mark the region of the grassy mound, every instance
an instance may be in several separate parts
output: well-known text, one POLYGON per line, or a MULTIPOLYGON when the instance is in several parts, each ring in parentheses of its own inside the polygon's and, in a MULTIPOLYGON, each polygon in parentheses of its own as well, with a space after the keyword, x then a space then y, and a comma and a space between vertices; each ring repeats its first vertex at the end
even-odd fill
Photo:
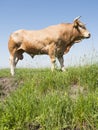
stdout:
POLYGON ((67 68, 69 69, 65 72, 54 71, 53 74, 50 70, 46 69, 17 69, 16 74, 16 76, 12 78, 9 73, 8 69, 1 70, 0 77, 0 93, 1 97, 0 102, 0 130, 97 130, 98 128, 98 65, 96 64, 94 65, 87 66, 72 68, 67 68), (5 88, 9 90, 5 94, 4 92, 5 88))

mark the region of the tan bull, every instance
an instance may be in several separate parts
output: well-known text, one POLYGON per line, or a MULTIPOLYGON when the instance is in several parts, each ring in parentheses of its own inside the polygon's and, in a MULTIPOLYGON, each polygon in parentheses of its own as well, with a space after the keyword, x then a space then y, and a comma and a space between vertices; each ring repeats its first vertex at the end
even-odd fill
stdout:
POLYGON ((31 30, 33 31, 27 30, 20 30, 16 31, 10 35, 9 41, 8 43, 8 47, 10 54, 10 58, 11 74, 14 75, 14 70, 16 65, 18 61, 23 59, 23 53, 25 52, 31 56, 33 57, 33 56, 41 54, 45 54, 49 55, 51 62, 51 70, 53 71, 55 67, 56 58, 58 58, 59 61, 61 66, 61 70, 64 71, 64 62, 63 55, 67 53, 70 49, 73 44, 76 43, 80 42, 83 39, 91 37, 89 32, 86 28, 84 24, 78 19, 81 17, 78 17, 74 19, 73 23, 63 23, 56 25, 50 26, 44 29, 40 30, 31 30))

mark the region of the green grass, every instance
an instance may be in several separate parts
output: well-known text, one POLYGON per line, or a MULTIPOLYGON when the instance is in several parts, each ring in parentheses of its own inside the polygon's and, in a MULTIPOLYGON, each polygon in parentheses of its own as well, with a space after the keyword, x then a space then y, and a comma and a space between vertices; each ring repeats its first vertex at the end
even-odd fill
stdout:
MULTIPOLYGON (((94 65, 85 66, 81 67, 75 67, 67 68, 69 69, 65 72, 54 71, 53 74, 50 70, 46 69, 17 69, 16 71, 16 75, 14 78, 15 82, 22 82, 14 92, 13 92, 2 101, 0 103, 0 130, 98 130, 98 64, 94 64, 94 65)), ((8 69, 1 70, 0 77, 5 77, 5 76, 9 78, 11 77, 8 69)))

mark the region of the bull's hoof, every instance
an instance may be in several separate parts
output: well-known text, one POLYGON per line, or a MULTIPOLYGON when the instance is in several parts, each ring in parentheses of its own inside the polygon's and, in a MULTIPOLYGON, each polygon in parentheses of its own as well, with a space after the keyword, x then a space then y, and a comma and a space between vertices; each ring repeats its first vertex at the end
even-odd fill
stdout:
POLYGON ((64 68, 65 67, 61 68, 61 71, 65 72, 67 70, 64 68))

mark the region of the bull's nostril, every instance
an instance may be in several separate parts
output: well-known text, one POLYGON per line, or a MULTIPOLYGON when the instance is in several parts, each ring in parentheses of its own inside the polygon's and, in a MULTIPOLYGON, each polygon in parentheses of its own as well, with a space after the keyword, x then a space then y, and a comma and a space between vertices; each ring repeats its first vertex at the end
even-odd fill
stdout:
POLYGON ((90 32, 87 37, 88 38, 92 37, 91 36, 90 32))
POLYGON ((91 37, 91 34, 89 32, 89 37, 91 37))

